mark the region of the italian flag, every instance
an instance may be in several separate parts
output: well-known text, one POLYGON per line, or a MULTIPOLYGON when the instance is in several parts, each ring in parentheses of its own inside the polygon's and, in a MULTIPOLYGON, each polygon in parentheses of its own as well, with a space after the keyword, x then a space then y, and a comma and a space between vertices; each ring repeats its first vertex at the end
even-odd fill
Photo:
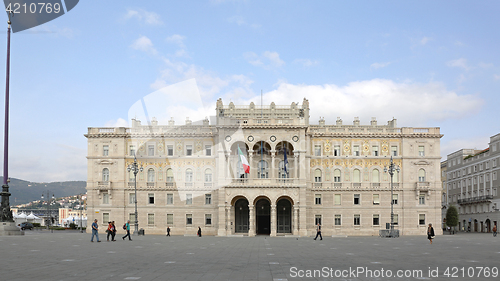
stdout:
POLYGON ((250 168, 249 164, 247 160, 240 149, 238 145, 238 152, 240 159, 241 162, 245 173, 249 173, 250 168))

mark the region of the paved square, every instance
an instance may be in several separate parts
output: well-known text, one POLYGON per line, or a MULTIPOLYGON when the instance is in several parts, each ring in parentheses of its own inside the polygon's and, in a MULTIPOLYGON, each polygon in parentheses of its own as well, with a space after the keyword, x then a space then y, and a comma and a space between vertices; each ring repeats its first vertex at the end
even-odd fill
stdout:
POLYGON ((1 265, 0 280, 201 280, 213 281, 234 280, 265 280, 270 281, 301 280, 499 280, 498 272, 491 269, 500 267, 500 237, 493 237, 489 234, 463 234, 438 236, 431 246, 425 236, 404 236, 396 239, 373 237, 329 237, 315 241, 311 238, 271 237, 262 236, 252 237, 216 237, 150 236, 133 237, 134 241, 123 241, 118 233, 116 242, 106 242, 106 236, 101 234, 102 243, 90 242, 91 235, 65 231, 52 233, 45 231, 27 231, 25 236, 0 236, 1 265), (414 274, 413 270, 421 270, 421 276, 395 277, 399 269, 404 274, 414 274), (315 277, 306 277, 307 270, 318 270, 315 277), (429 269, 437 271, 439 277, 429 276, 429 269), (450 277, 443 275, 448 267, 450 277), (389 269, 392 274, 392 279, 386 276, 389 269), (304 273, 304 278, 293 277, 304 273), (480 272, 480 267, 489 267, 480 272), (490 277, 486 278, 487 271, 490 277))

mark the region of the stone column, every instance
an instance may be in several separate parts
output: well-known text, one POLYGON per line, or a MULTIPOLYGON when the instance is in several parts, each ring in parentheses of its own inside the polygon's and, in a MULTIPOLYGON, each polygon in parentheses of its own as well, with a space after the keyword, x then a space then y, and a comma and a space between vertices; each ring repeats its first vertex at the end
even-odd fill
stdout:
POLYGON ((249 151, 249 157, 250 173, 248 174, 248 178, 255 178, 255 171, 254 171, 255 169, 256 168, 252 167, 253 163, 253 150, 249 150, 248 153, 249 151))
POLYGON ((293 209, 293 235, 299 235, 298 230, 298 209, 294 204, 293 209))
POLYGON ((298 152, 294 152, 294 178, 298 179, 299 178, 298 175, 298 165, 299 167, 298 158, 298 152))
POLYGON ((276 177, 275 166, 275 162, 276 150, 271 150, 271 169, 270 178, 275 179, 276 177))
POLYGON ((230 205, 228 206, 226 206, 226 234, 227 236, 232 235, 231 215, 231 209, 232 209, 230 205))
POLYGON ((275 237, 277 233, 277 218, 276 213, 277 215, 276 209, 276 205, 272 204, 271 207, 271 231, 270 235, 271 237, 275 237))
POLYGON ((254 209, 254 205, 249 204, 249 230, 248 234, 250 238, 251 237, 255 236, 255 227, 254 222, 255 218, 254 209))

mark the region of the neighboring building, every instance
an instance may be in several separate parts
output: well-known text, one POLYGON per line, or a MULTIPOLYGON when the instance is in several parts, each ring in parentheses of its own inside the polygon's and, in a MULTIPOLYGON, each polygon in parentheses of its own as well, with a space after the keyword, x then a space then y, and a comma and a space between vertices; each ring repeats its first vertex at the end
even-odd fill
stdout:
POLYGON ((79 210, 81 209, 61 208, 59 208, 59 222, 58 220, 59 225, 63 225, 65 220, 69 217, 71 216, 71 217, 75 218, 75 221, 78 221, 78 218, 86 218, 87 216, 87 212, 85 209, 79 210))
POLYGON ((137 201, 139 228, 144 228, 146 233, 164 234, 169 226, 174 235, 194 235, 200 225, 206 235, 254 235, 258 234, 314 236, 317 222, 322 225, 323 235, 377 235, 390 221, 391 200, 394 202, 394 223, 403 235, 421 235, 426 233, 428 222, 438 225, 441 221, 440 142, 440 128, 397 128, 395 119, 382 126, 373 118, 370 125, 361 125, 357 117, 351 125, 344 125, 340 117, 334 125, 327 125, 321 118, 318 125, 309 125, 309 103, 305 98, 302 104, 257 106, 253 103, 247 106, 224 105, 219 98, 216 105, 215 125, 206 120, 196 124, 188 120, 185 125, 175 125, 173 120, 162 126, 154 119, 147 126, 133 119, 131 128, 89 128, 86 136, 88 140, 88 153, 87 208, 90 222, 96 217, 103 226, 109 219, 119 223, 129 219, 134 223, 134 173, 126 171, 136 155, 141 170, 137 175, 137 201), (402 170, 394 175, 394 195, 391 199, 390 176, 383 169, 390 164, 390 157, 402 170), (238 153, 239 148, 250 165, 250 173, 245 175, 238 153))
POLYGON ((447 196, 448 204, 452 204, 456 205, 459 213, 459 224, 458 229, 462 231, 481 232, 491 232, 492 227, 500 220, 500 214, 499 210, 500 198, 497 193, 500 186, 500 182, 498 179, 500 156, 500 134, 490 137, 489 147, 483 150, 467 149, 462 149, 447 156, 447 196))
POLYGON ((448 208, 447 191, 446 184, 447 166, 447 162, 446 160, 441 162, 441 178, 442 190, 441 201, 442 215, 442 219, 441 228, 444 230, 447 226, 445 222, 446 214, 448 208))

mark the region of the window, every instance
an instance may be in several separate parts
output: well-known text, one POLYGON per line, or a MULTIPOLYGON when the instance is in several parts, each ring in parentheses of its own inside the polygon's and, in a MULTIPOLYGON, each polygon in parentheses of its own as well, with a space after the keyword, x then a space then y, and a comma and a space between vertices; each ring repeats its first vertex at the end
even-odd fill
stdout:
POLYGON ((148 168, 147 181, 150 183, 155 181, 155 172, 153 168, 150 168, 149 170, 148 168))
POLYGON ((334 222, 336 226, 340 226, 341 224, 341 215, 335 215, 335 222, 334 222))
POLYGON ((212 170, 210 169, 206 169, 205 172, 205 182, 212 182, 212 170))
POLYGON ((134 204, 135 202, 135 195, 134 193, 130 193, 129 196, 129 204, 134 204))
POLYGON ((186 214, 186 225, 192 225, 193 221, 192 220, 192 214, 186 214))
POLYGON ((167 145, 167 156, 173 156, 174 148, 173 150, 173 145, 167 145))
POLYGON ((379 226, 379 216, 378 214, 374 214, 373 217, 373 225, 375 226, 379 226))
POLYGON ((420 205, 424 205, 425 203, 425 194, 419 194, 419 203, 420 205))
POLYGON ((359 226, 360 224, 360 216, 359 214, 355 214, 354 217, 354 224, 355 226, 359 226))
POLYGON ((205 156, 211 156, 211 147, 210 145, 206 145, 205 148, 205 156))
POLYGON ((316 169, 314 173, 314 176, 315 182, 321 182, 322 173, 320 169, 316 169))
POLYGON ((341 171, 339 169, 335 169, 337 170, 334 170, 334 182, 341 182, 341 171))
POLYGON ((340 145, 335 145, 334 148, 334 156, 341 156, 340 153, 340 145))
POLYGON ((154 225, 154 214, 148 214, 148 225, 154 225))
POLYGON ((107 193, 103 193, 103 204, 109 204, 109 194, 107 193))
POLYGON ((379 183, 380 181, 379 173, 380 173, 378 169, 374 169, 372 172, 372 182, 375 183, 379 183))
POLYGON ((103 213, 102 223, 104 224, 109 222, 110 221, 110 217, 109 213, 103 213))
POLYGON ((109 180, 109 170, 108 168, 104 168, 102 172, 102 179, 104 182, 108 182, 109 180))
POLYGON ((398 225, 398 214, 393 214, 393 225, 398 225))
POLYGON ((150 204, 154 204, 155 202, 155 200, 154 193, 149 193, 148 196, 148 203, 150 204))
POLYGON ((264 160, 260 161, 259 160, 258 174, 258 178, 268 178, 268 163, 264 160))
POLYGON ((426 177, 425 173, 426 174, 424 169, 420 169, 418 172, 418 178, 419 182, 425 182, 425 175, 426 177))
POLYGON ((494 172, 492 178, 493 180, 497 180, 497 172, 494 172))
POLYGON ((354 147, 353 145, 353 156, 360 156, 360 150, 359 145, 355 145, 354 147))
POLYGON ((205 225, 212 225, 212 218, 211 214, 205 214, 205 225))
POLYGON ((372 146, 372 156, 379 156, 379 147, 377 146, 372 146))
POLYGON ((334 204, 337 205, 341 205, 341 194, 335 194, 334 197, 334 204))
POLYGON ((424 146, 419 146, 419 156, 425 156, 425 150, 424 146))
POLYGON ((129 151, 130 155, 129 153, 130 156, 135 156, 136 149, 135 145, 130 145, 129 149, 130 153, 129 151))
POLYGON ((421 225, 425 226, 425 214, 419 214, 419 225, 421 225))
POLYGON ((321 156, 321 145, 315 145, 314 148, 314 152, 315 154, 313 155, 317 156, 321 156))
POLYGON ((129 219, 130 221, 135 223, 136 219, 135 218, 135 213, 130 213, 129 215, 129 219))
POLYGON ((166 181, 169 182, 173 182, 174 180, 174 174, 172 169, 170 167, 168 170, 167 168, 166 177, 166 181))
POLYGON ((186 156, 192 156, 193 151, 192 149, 192 145, 186 145, 186 156))
POLYGON ((391 146, 391 155, 393 156, 397 156, 397 146, 391 146))
POLYGON ((398 203, 398 194, 393 194, 392 204, 397 205, 398 203))
POLYGON ((373 205, 379 205, 380 203, 379 194, 373 194, 373 205))
POLYGON ((193 173, 192 169, 190 169, 188 168, 185 173, 185 181, 188 182, 192 182, 193 180, 193 173))
POLYGON ((109 145, 104 145, 103 148, 103 156, 108 156, 109 154, 109 145))
POLYGON ((320 225, 322 225, 321 220, 321 215, 315 215, 315 226, 319 224, 320 225))
POLYGON ((497 159, 493 159, 492 167, 496 167, 497 165, 497 159))
POLYGON ((168 195, 167 193, 167 200, 166 204, 168 205, 172 205, 173 203, 173 194, 169 193, 168 195))
POLYGON ((354 194, 354 205, 359 205, 360 203, 360 194, 354 194))
POLYGON ((186 205, 191 205, 193 201, 192 194, 186 194, 186 205))
POLYGON ((491 162, 488 161, 486 162, 485 163, 485 168, 488 169, 489 169, 489 163, 491 162))
POLYGON ((148 156, 154 156, 154 145, 148 145, 148 156))
POLYGON ((355 183, 359 183, 361 182, 360 171, 359 169, 354 169, 353 174, 353 182, 355 183))
POLYGON ((321 205, 321 194, 316 194, 315 197, 315 204, 317 205, 321 205))
POLYGON ((208 204, 212 204, 211 199, 212 199, 211 194, 205 194, 205 204, 210 205, 208 204))
POLYGON ((173 214, 167 214, 167 225, 173 225, 173 214))

